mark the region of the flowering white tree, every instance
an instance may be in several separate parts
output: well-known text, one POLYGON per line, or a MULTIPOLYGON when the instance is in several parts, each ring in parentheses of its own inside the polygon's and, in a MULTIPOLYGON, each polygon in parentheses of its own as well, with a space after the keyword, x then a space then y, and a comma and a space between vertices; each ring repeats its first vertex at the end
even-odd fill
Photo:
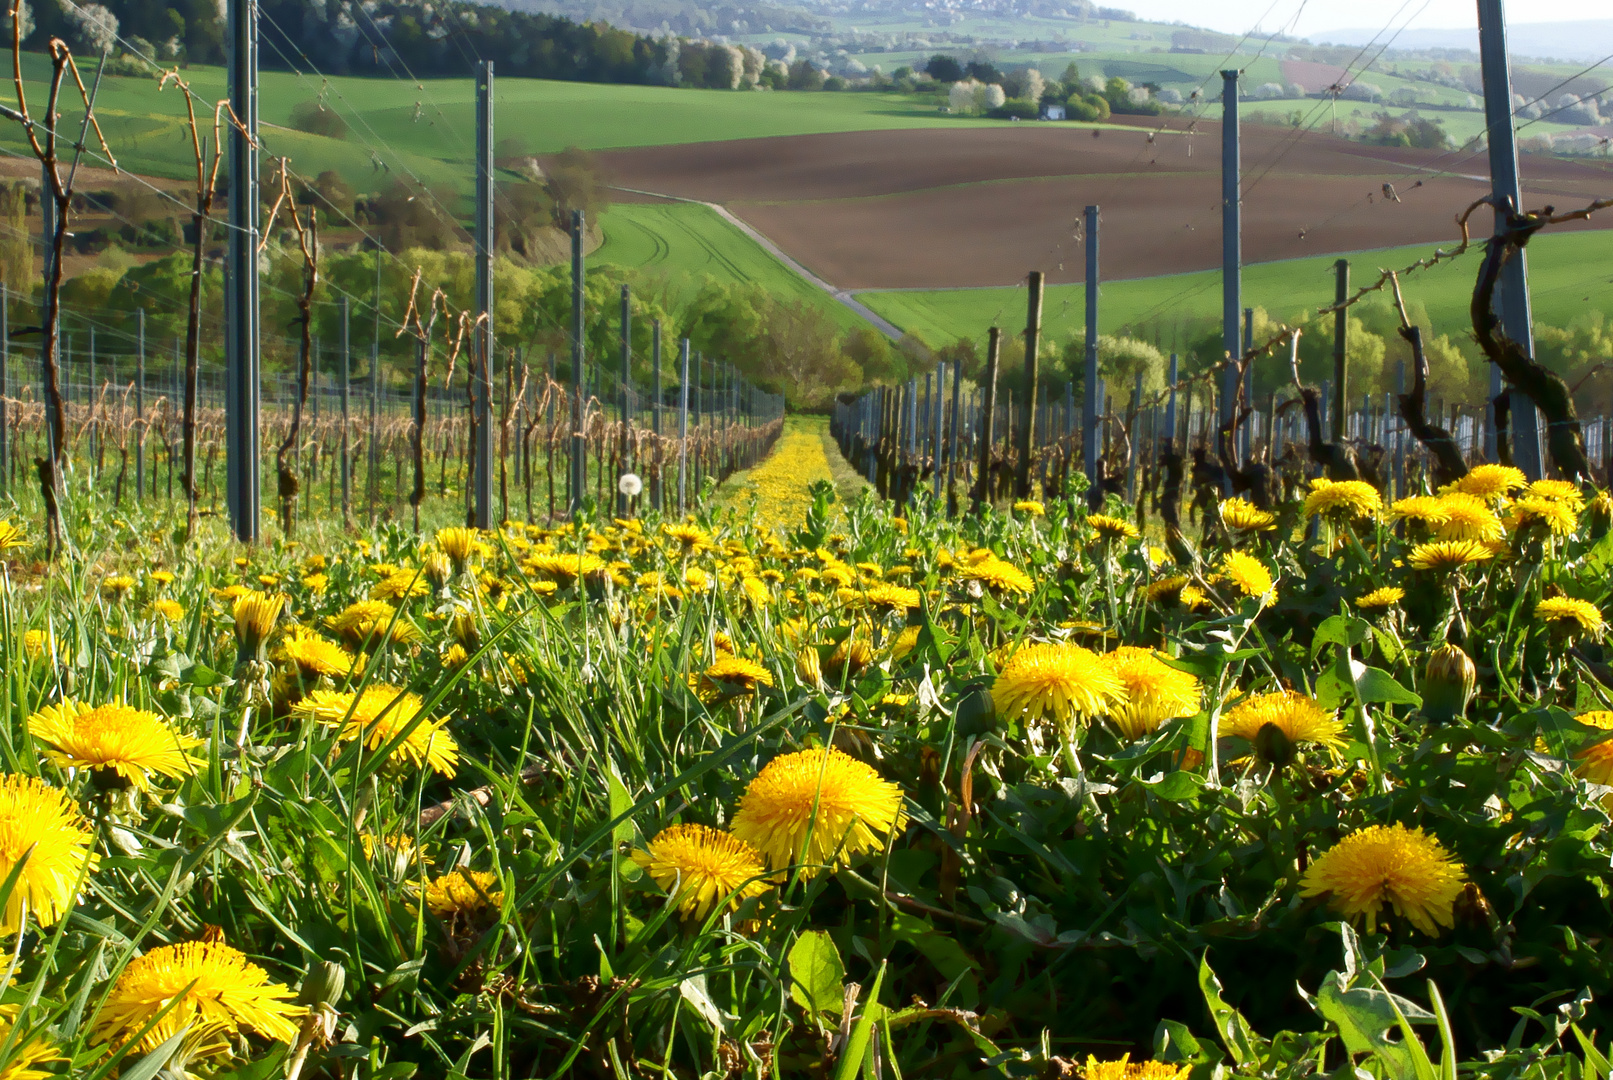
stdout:
POLYGON ((964 79, 953 83, 949 90, 949 106, 953 113, 973 113, 977 106, 976 97, 978 91, 982 89, 982 84, 973 79, 964 79))
POLYGON ((1009 73, 1003 84, 1004 91, 1010 98, 1023 99, 1035 102, 1040 100, 1045 89, 1045 81, 1038 70, 1034 68, 1028 68, 1009 73))
POLYGON ((115 15, 103 5, 91 3, 69 10, 68 14, 75 26, 81 47, 100 53, 110 51, 115 44, 118 36, 119 22, 115 15))
POLYGON ((990 84, 981 88, 977 96, 978 107, 983 111, 1000 107, 1006 102, 1007 96, 1002 86, 997 84, 990 84))

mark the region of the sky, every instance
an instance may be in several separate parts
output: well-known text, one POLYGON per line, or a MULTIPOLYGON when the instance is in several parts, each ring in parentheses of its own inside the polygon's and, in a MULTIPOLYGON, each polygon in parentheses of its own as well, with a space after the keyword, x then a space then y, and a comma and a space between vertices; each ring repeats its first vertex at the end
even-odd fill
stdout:
MULTIPOLYGON (((1303 37, 1329 30, 1380 27, 1394 21, 1394 26, 1408 25, 1415 28, 1447 28, 1474 27, 1477 23, 1475 0, 1303 0, 1221 0, 1114 0, 1114 5, 1130 9, 1143 18, 1168 22, 1178 21, 1240 35, 1258 22, 1267 33, 1279 29, 1303 37)), ((1613 6, 1606 0, 1514 0, 1509 6, 1509 22, 1552 22, 1613 18, 1613 6)))

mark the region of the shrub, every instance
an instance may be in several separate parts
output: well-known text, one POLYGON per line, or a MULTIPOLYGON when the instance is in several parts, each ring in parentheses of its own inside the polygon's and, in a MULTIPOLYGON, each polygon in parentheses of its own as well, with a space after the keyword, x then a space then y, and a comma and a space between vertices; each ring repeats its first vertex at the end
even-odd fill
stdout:
POLYGON ((289 126, 299 131, 335 139, 344 138, 348 131, 348 126, 343 118, 319 101, 305 101, 294 106, 289 119, 289 126))

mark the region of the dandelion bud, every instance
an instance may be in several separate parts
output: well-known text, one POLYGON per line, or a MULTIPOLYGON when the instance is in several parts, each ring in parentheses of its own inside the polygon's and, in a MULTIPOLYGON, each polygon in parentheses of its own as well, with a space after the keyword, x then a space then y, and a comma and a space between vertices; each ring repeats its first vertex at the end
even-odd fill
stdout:
POLYGON ((237 664, 241 665, 263 660, 265 647, 282 610, 285 598, 281 595, 250 591, 237 598, 232 609, 235 633, 238 645, 237 664))
POLYGON ((475 551, 478 540, 477 529, 466 527, 441 528, 436 535, 437 545, 441 551, 452 562, 455 573, 463 573, 471 556, 475 551))
POLYGON ((1475 691, 1476 671, 1474 663, 1460 647, 1449 643, 1431 651, 1420 692, 1423 700, 1422 713, 1434 723, 1447 723, 1464 716, 1475 691))
POLYGON ((434 551, 424 555, 422 571, 427 580, 438 590, 444 588, 455 570, 449 557, 443 551, 434 551))
POLYGON ((341 965, 328 961, 313 963, 299 988, 297 1003, 306 1007, 328 1006, 333 1008, 340 1002, 345 986, 345 971, 341 965))

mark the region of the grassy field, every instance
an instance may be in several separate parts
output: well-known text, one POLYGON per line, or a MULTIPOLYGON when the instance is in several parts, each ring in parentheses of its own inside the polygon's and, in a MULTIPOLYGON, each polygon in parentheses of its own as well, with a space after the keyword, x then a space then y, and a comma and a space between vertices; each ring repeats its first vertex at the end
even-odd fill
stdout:
MULTIPOLYGON (((501 78, 498 83, 497 138, 520 137, 534 153, 555 152, 570 146, 598 149, 772 136, 923 127, 999 125, 1007 122, 945 116, 902 95, 875 93, 757 93, 501 78)), ((429 183, 467 187, 473 151, 474 87, 471 80, 426 80, 420 89, 395 80, 305 76, 266 70, 260 75, 264 153, 290 156, 295 171, 309 177, 333 168, 362 190, 382 186, 392 175, 412 176, 429 183), (321 100, 349 124, 344 140, 310 135, 285 127, 296 104, 321 100)), ((156 78, 108 77, 96 108, 113 151, 123 167, 149 175, 184 178, 192 168, 182 97, 173 89, 158 93, 156 78)), ((208 103, 226 95, 225 78, 221 68, 194 66, 184 73, 197 97, 208 103)), ((33 97, 41 99, 48 67, 40 56, 27 55, 24 73, 33 97)), ((24 152, 20 129, 8 124, 0 129, 0 149, 24 152)), ((83 112, 69 104, 63 115, 72 131, 83 112)))
POLYGON ((850 328, 862 321, 853 312, 801 278, 761 246, 706 206, 692 203, 620 204, 611 207, 600 219, 605 238, 593 260, 664 274, 677 302, 688 302, 706 276, 725 284, 752 283, 760 285, 784 301, 800 300, 821 308, 843 327, 850 328))
MULTIPOLYGON (((1562 326, 1593 309, 1613 318, 1613 293, 1607 268, 1613 256, 1613 232, 1597 231, 1539 236, 1529 246, 1532 297, 1536 322, 1562 326)), ((860 292, 859 299, 894 324, 937 343, 967 336, 982 338, 991 324, 1014 327, 1023 316, 1024 294, 1013 288, 860 292)), ((1219 270, 1106 283, 1102 288, 1101 328, 1110 333, 1131 324, 1156 320, 1166 324, 1219 316, 1222 280, 1219 270)), ((1262 307, 1279 319, 1332 302, 1332 265, 1336 255, 1246 266, 1244 273, 1245 304, 1262 307)), ((1424 302, 1436 327, 1456 332, 1466 325, 1466 308, 1478 257, 1477 249, 1460 259, 1405 278, 1405 297, 1424 302)), ((1084 285, 1063 285, 1047 289, 1043 330, 1054 340, 1082 331, 1084 323, 1084 285)), ((1351 255, 1357 284, 1369 282, 1379 268, 1398 268, 1432 252, 1432 246, 1406 246, 1351 255)))

